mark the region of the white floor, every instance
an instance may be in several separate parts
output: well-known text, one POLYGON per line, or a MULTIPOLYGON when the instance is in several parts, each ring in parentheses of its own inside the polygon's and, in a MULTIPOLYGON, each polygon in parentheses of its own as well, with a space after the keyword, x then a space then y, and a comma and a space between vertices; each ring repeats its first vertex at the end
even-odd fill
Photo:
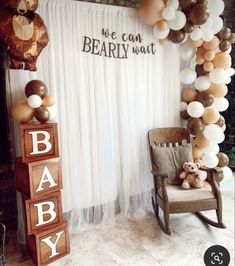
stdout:
MULTIPOLYGON (((208 226, 204 224, 195 216, 191 214, 180 214, 171 216, 171 223, 172 236, 165 235, 160 229, 153 214, 149 214, 141 219, 120 221, 119 217, 108 226, 99 226, 91 225, 88 230, 71 236, 71 254, 56 262, 49 264, 55 266, 71 265, 86 266, 156 266, 160 265, 165 266, 200 266, 204 265, 203 256, 207 248, 213 245, 223 245, 229 250, 231 258, 231 265, 233 265, 234 257, 234 180, 223 181, 221 187, 223 192, 224 222, 228 228, 224 229, 219 229, 208 226)), ((210 211, 208 215, 213 216, 210 211)))

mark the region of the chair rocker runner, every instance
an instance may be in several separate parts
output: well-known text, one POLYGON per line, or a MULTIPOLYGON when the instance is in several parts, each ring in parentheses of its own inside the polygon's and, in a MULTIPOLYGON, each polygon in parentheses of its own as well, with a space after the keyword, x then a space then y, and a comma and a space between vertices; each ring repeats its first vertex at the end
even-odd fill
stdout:
MULTIPOLYGON (((148 136, 152 168, 152 172, 154 180, 154 195, 152 198, 152 203, 156 218, 162 230, 168 235, 172 234, 169 228, 169 215, 175 213, 185 213, 189 212, 194 213, 203 221, 215 227, 221 228, 225 228, 222 219, 222 203, 221 192, 218 184, 215 179, 215 174, 221 172, 221 170, 217 168, 210 169, 208 168, 201 169, 207 171, 207 182, 212 186, 210 190, 204 188, 196 189, 183 190, 179 184, 169 184, 169 176, 163 173, 160 175, 155 161, 156 155, 153 148, 154 146, 163 147, 178 147, 185 142, 190 143, 190 134, 188 130, 184 128, 159 128, 157 129, 153 129, 148 132, 148 136), (206 210, 216 210, 217 222, 213 221, 202 214, 201 212, 206 210), (164 223, 159 216, 159 207, 163 212, 164 223)), ((176 161, 174 157, 172 161, 176 161)), ((178 168, 181 168, 181 164, 178 168)))

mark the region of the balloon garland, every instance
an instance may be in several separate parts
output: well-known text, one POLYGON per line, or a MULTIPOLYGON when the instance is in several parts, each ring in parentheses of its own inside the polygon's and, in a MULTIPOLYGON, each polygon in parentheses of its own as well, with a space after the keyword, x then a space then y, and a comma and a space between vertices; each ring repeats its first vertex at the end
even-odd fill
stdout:
POLYGON ((189 61, 194 67, 188 67, 181 70, 180 75, 180 80, 182 84, 182 102, 180 103, 181 117, 187 121, 187 127, 192 135, 193 153, 194 160, 204 166, 209 167, 224 167, 228 165, 228 157, 223 153, 219 151, 219 144, 223 142, 225 137, 224 132, 226 128, 224 118, 219 112, 225 111, 229 105, 228 101, 225 97, 228 91, 227 84, 231 83, 231 76, 235 74, 234 70, 231 66, 231 45, 235 43, 235 34, 228 28, 223 25, 223 21, 220 16, 224 9, 224 4, 223 0, 143 0, 139 10, 140 19, 147 24, 153 26, 153 34, 160 44, 165 46, 171 43, 180 44, 180 56, 181 60, 189 61))
POLYGON ((32 80, 26 84, 25 89, 25 93, 28 100, 22 100, 13 105, 11 109, 11 115, 17 122, 25 123, 30 121, 34 118, 39 122, 44 123, 50 120, 55 120, 55 106, 54 108, 55 100, 53 96, 47 95, 47 88, 44 82, 37 80, 32 80))

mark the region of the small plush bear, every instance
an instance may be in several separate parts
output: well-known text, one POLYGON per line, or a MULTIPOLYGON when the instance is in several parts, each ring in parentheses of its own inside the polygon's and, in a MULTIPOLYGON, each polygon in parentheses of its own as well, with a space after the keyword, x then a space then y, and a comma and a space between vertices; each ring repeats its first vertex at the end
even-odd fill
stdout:
POLYGON ((200 165, 199 163, 189 162, 185 162, 183 165, 183 171, 180 173, 179 178, 183 180, 182 184, 182 188, 185 189, 189 189, 190 187, 199 188, 203 187, 204 183, 203 179, 205 179, 206 178, 202 175, 204 171, 199 170, 200 165))

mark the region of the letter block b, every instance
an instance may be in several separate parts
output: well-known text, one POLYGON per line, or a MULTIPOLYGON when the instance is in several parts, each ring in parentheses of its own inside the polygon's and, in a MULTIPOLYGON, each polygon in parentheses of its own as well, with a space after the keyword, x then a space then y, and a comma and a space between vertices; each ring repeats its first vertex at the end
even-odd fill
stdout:
POLYGON ((32 161, 41 160, 48 158, 59 157, 58 147, 58 143, 57 124, 55 123, 49 123, 47 124, 21 124, 20 128, 21 130, 21 145, 22 157, 22 161, 27 163, 32 161))

